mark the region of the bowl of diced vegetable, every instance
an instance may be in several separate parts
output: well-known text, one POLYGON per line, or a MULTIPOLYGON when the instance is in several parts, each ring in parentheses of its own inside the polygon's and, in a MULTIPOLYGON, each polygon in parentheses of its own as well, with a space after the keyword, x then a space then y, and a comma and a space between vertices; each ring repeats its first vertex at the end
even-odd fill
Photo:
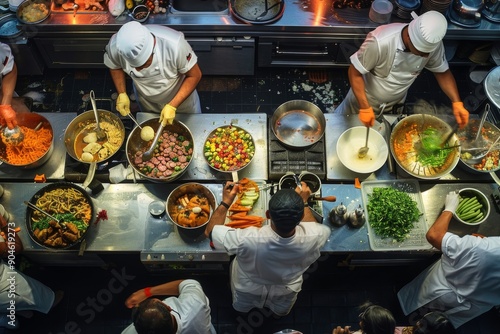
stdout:
POLYGON ((460 201, 458 207, 454 213, 454 217, 459 221, 465 224, 470 225, 478 225, 484 222, 488 217, 490 213, 490 204, 488 199, 486 195, 482 192, 476 189, 472 188, 464 188, 459 191, 459 195, 460 201))
POLYGON ((210 167, 220 172, 235 173, 249 165, 255 154, 255 144, 252 135, 245 130, 237 126, 231 125, 218 127, 209 133, 205 141, 203 150, 205 159, 210 167))
POLYGON ((414 114, 404 118, 397 123, 391 133, 390 144, 391 153, 400 167, 410 175, 422 179, 438 179, 448 174, 455 168, 459 161, 461 149, 459 140, 457 134, 453 134, 444 145, 442 141, 453 131, 451 126, 443 120, 435 116, 427 114, 414 114))

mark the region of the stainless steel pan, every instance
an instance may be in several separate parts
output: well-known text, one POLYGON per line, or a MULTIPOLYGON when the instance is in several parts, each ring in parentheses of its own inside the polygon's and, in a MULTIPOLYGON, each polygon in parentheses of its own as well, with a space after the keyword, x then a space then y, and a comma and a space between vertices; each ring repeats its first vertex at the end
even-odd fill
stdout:
POLYGON ((280 105, 274 112, 270 122, 274 134, 280 142, 290 149, 301 150, 313 145, 323 137, 326 125, 326 120, 324 115, 320 108, 310 102, 302 100, 291 100, 280 105))

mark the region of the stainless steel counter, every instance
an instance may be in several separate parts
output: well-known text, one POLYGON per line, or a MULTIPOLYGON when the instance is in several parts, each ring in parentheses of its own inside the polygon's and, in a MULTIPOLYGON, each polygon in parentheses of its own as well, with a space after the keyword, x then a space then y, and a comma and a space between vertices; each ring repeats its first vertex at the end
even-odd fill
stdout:
MULTIPOLYGON (((165 25, 184 32, 195 32, 202 35, 216 33, 222 35, 252 35, 263 36, 270 34, 297 32, 306 32, 325 33, 332 37, 338 37, 342 36, 350 40, 359 39, 361 43, 366 34, 378 25, 368 19, 369 8, 357 9, 350 8, 340 9, 334 9, 330 0, 324 1, 300 0, 302 1, 287 1, 284 13, 282 18, 273 23, 264 25, 254 25, 243 23, 234 18, 228 11, 210 13, 176 12, 167 12, 167 14, 152 14, 145 24, 158 24, 165 25)), ((94 30, 94 34, 108 34, 119 29, 121 25, 132 19, 126 15, 115 17, 108 13, 83 13, 73 16, 73 12, 63 13, 57 13, 53 12, 48 19, 38 25, 22 25, 22 29, 32 37, 41 32, 62 32, 66 31, 79 32, 94 30)), ((500 24, 491 22, 483 18, 479 28, 463 28, 450 23, 446 39, 452 39, 471 38, 485 40, 491 39, 496 40, 500 39, 498 32, 500 24)), ((393 22, 401 20, 392 15, 393 22)))
MULTIPOLYGON (((217 171, 208 165, 203 153, 204 143, 211 131, 218 127, 232 124, 242 128, 252 135, 255 145, 255 154, 252 162, 237 173, 239 178, 247 177, 256 181, 264 181, 268 179, 268 171, 267 167, 268 163, 267 152, 268 143, 267 136, 267 114, 263 113, 256 113, 254 114, 177 114, 176 119, 184 123, 190 130, 193 135, 194 141, 194 148, 193 159, 185 174, 179 180, 185 181, 188 180, 232 180, 232 175, 230 172, 226 173, 217 171)), ((137 114, 137 119, 139 123, 151 118, 159 117, 159 114, 143 113, 141 112, 137 114)))
MULTIPOLYGON (((108 219, 91 226, 86 238, 86 253, 95 254, 111 252, 142 254, 145 260, 157 261, 228 261, 229 259, 224 252, 211 250, 206 239, 196 243, 186 242, 179 236, 172 223, 164 219, 151 218, 147 209, 149 203, 154 200, 164 201, 177 184, 105 184, 105 190, 92 199, 97 210, 107 210, 108 219), (151 228, 156 224, 161 224, 161 233, 151 228), (157 234, 151 238, 151 233, 157 234)), ((332 233, 322 250, 324 254, 334 253, 374 253, 370 248, 366 224, 359 229, 352 229, 346 225, 340 228, 334 227, 328 222, 328 212, 342 201, 350 212, 362 204, 361 190, 347 184, 322 184, 322 196, 337 195, 337 203, 323 202, 324 224, 331 227, 332 233)), ((0 202, 12 216, 12 220, 22 229, 20 235, 25 247, 25 254, 53 258, 54 254, 77 254, 79 249, 55 251, 45 249, 33 242, 26 231, 25 219, 26 209, 20 202, 28 200, 45 184, 27 183, 3 183, 4 195, 0 198, 0 202)), ((449 191, 471 186, 465 183, 454 184, 421 185, 423 203, 427 225, 431 225, 442 210, 445 196, 449 191)), ((488 236, 500 236, 500 226, 498 222, 500 216, 492 203, 492 211, 487 221, 478 226, 467 226, 453 220, 449 230, 460 235, 478 233, 488 236)), ((378 251, 380 259, 389 256, 403 257, 408 254, 419 254, 427 256, 436 252, 432 249, 405 251, 398 251, 396 244, 394 251, 389 255, 378 251)), ((488 196, 497 190, 496 184, 478 184, 473 186, 481 190, 488 196)), ((219 201, 222 187, 220 183, 208 185, 219 201)))

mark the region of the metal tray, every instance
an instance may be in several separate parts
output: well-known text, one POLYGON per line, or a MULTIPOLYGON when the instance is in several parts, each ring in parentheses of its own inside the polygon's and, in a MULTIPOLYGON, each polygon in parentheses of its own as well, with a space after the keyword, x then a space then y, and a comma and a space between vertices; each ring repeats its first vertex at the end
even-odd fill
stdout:
POLYGON ((361 188, 363 204, 368 223, 368 237, 371 249, 375 251, 387 251, 416 250, 429 249, 432 247, 427 241, 425 236, 428 229, 426 221, 422 198, 418 181, 410 179, 406 180, 383 181, 366 181, 361 183, 361 188), (419 219, 414 225, 414 227, 407 239, 401 242, 397 242, 389 238, 383 238, 377 235, 371 227, 369 223, 370 219, 367 206, 369 200, 368 197, 376 187, 391 187, 406 193, 417 203, 417 207, 422 214, 419 219))

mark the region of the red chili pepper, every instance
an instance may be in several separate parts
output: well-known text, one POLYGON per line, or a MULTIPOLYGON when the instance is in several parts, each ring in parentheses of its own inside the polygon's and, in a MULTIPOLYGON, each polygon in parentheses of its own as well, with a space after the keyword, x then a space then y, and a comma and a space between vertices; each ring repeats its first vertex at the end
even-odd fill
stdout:
POLYGON ((107 211, 103 209, 104 210, 99 211, 97 215, 97 218, 94 224, 94 225, 98 224, 101 220, 108 220, 107 211))

